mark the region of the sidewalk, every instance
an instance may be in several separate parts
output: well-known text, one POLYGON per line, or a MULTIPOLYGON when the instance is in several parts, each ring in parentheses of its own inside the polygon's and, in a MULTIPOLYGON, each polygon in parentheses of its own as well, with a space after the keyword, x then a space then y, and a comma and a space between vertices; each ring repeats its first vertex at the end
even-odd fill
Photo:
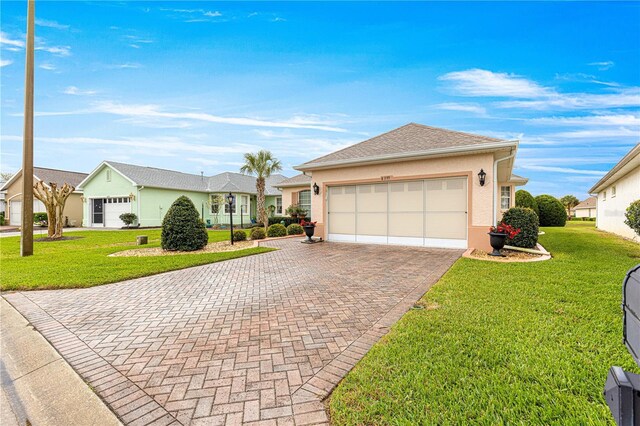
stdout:
POLYGON ((117 418, 57 352, 5 299, 0 297, 0 424, 9 426, 30 424, 37 425, 68 425, 81 426, 85 425, 116 426, 121 424, 117 418))

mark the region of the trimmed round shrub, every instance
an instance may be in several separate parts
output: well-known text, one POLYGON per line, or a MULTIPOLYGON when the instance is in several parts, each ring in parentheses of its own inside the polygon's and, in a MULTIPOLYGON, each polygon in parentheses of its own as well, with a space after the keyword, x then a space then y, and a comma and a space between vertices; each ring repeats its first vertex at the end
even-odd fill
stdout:
POLYGON ((531 208, 513 207, 504 213, 501 221, 510 225, 517 229, 520 229, 520 233, 512 239, 507 239, 506 244, 518 247, 529 248, 535 247, 538 240, 539 226, 539 219, 537 214, 531 208))
POLYGON ((270 226, 269 226, 267 230, 267 236, 270 237, 282 237, 287 235, 287 230, 284 225, 280 224, 274 224, 270 226))
POLYGON ((161 242, 161 246, 164 250, 177 251, 192 251, 201 249, 207 245, 208 241, 208 234, 204 223, 201 219, 192 201, 187 196, 182 196, 175 200, 168 210, 162 222, 161 242))
POLYGON ((233 241, 236 242, 241 241, 245 241, 247 240, 247 236, 245 231, 243 230, 237 230, 233 232, 233 241))
POLYGON ((640 236, 640 200, 636 200, 631 203, 627 208, 625 214, 626 219, 625 224, 629 226, 636 234, 640 236))
POLYGON ((539 209, 539 222, 540 226, 561 227, 565 226, 567 218, 567 214, 565 209, 561 202, 556 198, 550 195, 540 195, 535 198, 539 209))
POLYGON ((539 209, 536 200, 528 191, 524 190, 518 190, 515 194, 515 206, 518 207, 529 208, 533 210, 539 216, 539 209))
POLYGON ((287 231, 287 235, 300 235, 304 233, 304 230, 302 226, 294 223, 289 225, 286 229, 287 231))
POLYGON ((250 236, 251 240, 256 240, 265 239, 266 237, 266 233, 263 227, 253 227, 250 233, 250 236))

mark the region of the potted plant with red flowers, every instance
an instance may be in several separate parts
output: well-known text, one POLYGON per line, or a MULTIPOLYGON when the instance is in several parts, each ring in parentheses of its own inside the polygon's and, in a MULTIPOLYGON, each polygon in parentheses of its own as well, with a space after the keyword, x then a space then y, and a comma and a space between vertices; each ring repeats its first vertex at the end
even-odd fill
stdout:
POLYGON ((512 239, 521 232, 521 229, 516 229, 512 226, 508 224, 502 222, 496 226, 492 226, 489 233, 490 237, 490 243, 494 251, 488 255, 495 256, 505 256, 499 251, 503 249, 507 238, 512 239))
POLYGON ((314 242, 312 238, 313 237, 316 225, 317 222, 305 221, 303 218, 300 223, 300 224, 303 228, 308 239, 304 242, 314 242))

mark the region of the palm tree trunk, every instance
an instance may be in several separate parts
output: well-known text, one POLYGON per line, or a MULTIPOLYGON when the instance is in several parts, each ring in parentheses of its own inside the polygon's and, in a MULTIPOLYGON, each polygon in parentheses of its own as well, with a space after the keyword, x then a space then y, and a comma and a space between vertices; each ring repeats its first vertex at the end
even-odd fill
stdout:
POLYGON ((256 181, 257 196, 258 210, 258 217, 262 222, 266 230, 268 226, 268 219, 265 207, 265 179, 262 177, 258 177, 256 181))

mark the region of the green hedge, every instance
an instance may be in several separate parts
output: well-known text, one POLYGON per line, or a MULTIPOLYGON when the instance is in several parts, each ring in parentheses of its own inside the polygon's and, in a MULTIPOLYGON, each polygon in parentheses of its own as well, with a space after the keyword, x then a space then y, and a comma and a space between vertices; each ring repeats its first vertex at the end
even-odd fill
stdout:
POLYGON ((539 216, 539 208, 535 198, 526 190, 518 190, 515 194, 515 206, 518 207, 529 208, 533 210, 539 216))
POLYGON ((193 251, 201 249, 207 245, 208 241, 208 233, 204 223, 201 219, 192 201, 187 196, 181 196, 174 202, 168 210, 162 222, 161 245, 164 250, 179 251, 193 251))
POLYGON ((245 231, 243 230, 237 230, 233 232, 233 240, 234 242, 243 241, 247 240, 247 236, 245 231))
POLYGON ((287 235, 287 230, 284 225, 280 224, 274 224, 270 226, 269 226, 267 230, 267 236, 270 237, 282 237, 287 235))
POLYGON ((304 233, 304 230, 302 226, 294 223, 287 226, 287 234, 290 235, 300 235, 304 233))
POLYGON ((517 229, 520 229, 520 233, 512 239, 507 239, 506 244, 526 248, 532 248, 536 246, 538 240, 539 226, 539 219, 537 214, 531 208, 513 207, 503 214, 502 221, 503 222, 510 225, 517 229))
POLYGON ((544 226, 561 227, 565 226, 567 219, 567 214, 565 209, 561 202, 556 198, 550 195, 541 195, 534 198, 538 205, 539 211, 540 226, 544 226))
POLYGON ((302 217, 294 218, 286 216, 275 216, 269 218, 269 225, 278 224, 282 224, 280 223, 284 221, 284 225, 285 227, 290 225, 291 224, 299 224, 302 219, 308 220, 308 218, 300 218, 302 217))
POLYGON ((47 222, 48 218, 47 213, 45 212, 37 212, 33 214, 33 218, 34 223, 47 222))
POLYGON ((256 240, 265 239, 266 237, 266 233, 263 227, 259 226, 261 227, 255 227, 251 229, 250 236, 251 240, 256 240))
POLYGON ((631 228, 636 234, 640 236, 640 200, 636 200, 629 205, 626 210, 625 215, 626 221, 625 219, 625 224, 631 228))

